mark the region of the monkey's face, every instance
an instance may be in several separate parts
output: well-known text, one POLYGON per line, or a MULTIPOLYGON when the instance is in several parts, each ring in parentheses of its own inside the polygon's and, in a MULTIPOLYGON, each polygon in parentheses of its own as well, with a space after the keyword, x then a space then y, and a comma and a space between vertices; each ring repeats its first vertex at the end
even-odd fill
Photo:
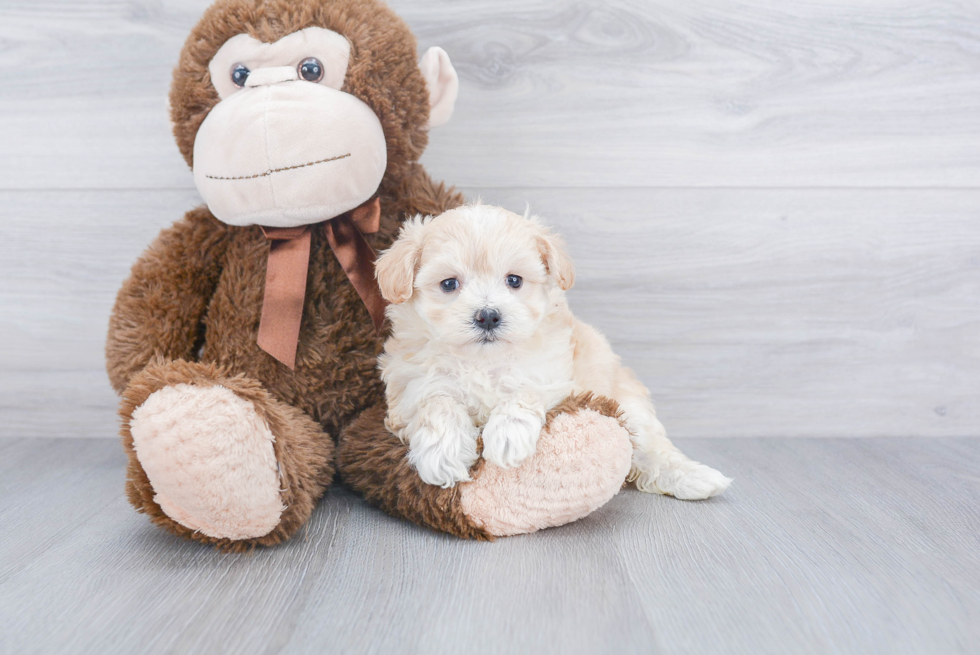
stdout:
POLYGON ((194 150, 194 176, 196 185, 215 216, 228 224, 291 227, 331 218, 368 200, 378 187, 386 168, 386 144, 381 124, 371 109, 359 99, 341 91, 349 60, 350 45, 343 36, 325 28, 311 27, 291 34, 269 45, 242 33, 226 42, 209 63, 210 75, 221 101, 212 109, 197 133, 194 150))
MULTIPOLYGON (((193 171, 195 183, 214 216, 228 224, 291 227, 326 220, 354 208, 371 198, 380 185, 387 166, 386 140, 381 121, 368 104, 352 94, 342 91, 352 51, 349 40, 336 32, 322 27, 310 27, 291 33, 273 43, 265 43, 243 33, 226 40, 208 64, 211 81, 220 99, 207 115, 196 134, 193 151, 193 171)), ((455 97, 456 79, 445 53, 433 48, 421 62, 427 84, 440 85, 439 75, 451 75, 451 89, 437 88, 438 95, 455 97), (437 72, 435 77, 425 74, 426 64, 437 72)), ((434 120, 447 112, 433 103, 432 114, 434 120)))

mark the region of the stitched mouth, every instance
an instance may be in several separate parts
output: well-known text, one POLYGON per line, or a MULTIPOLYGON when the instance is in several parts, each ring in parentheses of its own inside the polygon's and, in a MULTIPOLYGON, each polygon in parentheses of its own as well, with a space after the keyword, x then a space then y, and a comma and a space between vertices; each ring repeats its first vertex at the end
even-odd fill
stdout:
POLYGON ((276 173, 307 167, 343 159, 351 156, 351 152, 343 155, 338 156, 291 166, 268 170, 262 173, 257 174, 233 177, 226 177, 206 175, 206 179, 221 180, 244 180, 255 179, 269 176, 276 173))

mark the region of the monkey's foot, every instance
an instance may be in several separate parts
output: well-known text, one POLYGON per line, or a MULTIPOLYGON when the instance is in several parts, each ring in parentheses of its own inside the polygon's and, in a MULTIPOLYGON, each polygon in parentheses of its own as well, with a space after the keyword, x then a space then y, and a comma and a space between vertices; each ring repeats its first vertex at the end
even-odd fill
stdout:
POLYGON ((538 441, 536 452, 516 467, 504 468, 487 461, 472 482, 461 485, 461 506, 469 519, 496 536, 509 536, 561 525, 583 518, 609 501, 622 487, 630 467, 632 447, 628 432, 613 416, 618 409, 608 400, 590 399, 584 402, 569 401, 551 416, 538 441))
POLYGON ((333 441, 318 424, 303 412, 272 397, 258 381, 211 364, 175 360, 151 365, 135 376, 124 393, 120 410, 123 443, 129 458, 126 489, 130 502, 158 525, 178 535, 230 550, 243 550, 258 545, 272 546, 291 537, 309 518, 315 505, 333 478, 333 441))
POLYGON ((550 412, 534 453, 514 468, 503 468, 481 459, 471 471, 472 481, 445 488, 425 484, 408 461, 407 447, 384 428, 385 406, 368 409, 341 434, 338 453, 338 467, 344 482, 389 513, 430 528, 467 538, 484 539, 526 533, 579 520, 608 502, 623 485, 630 468, 632 445, 629 433, 618 421, 619 407, 612 401, 587 394, 570 398, 550 412))
POLYGON ((267 424, 259 417, 251 403, 221 386, 201 387, 178 383, 155 391, 133 413, 131 428, 136 454, 155 492, 154 500, 170 518, 188 528, 214 538, 238 540, 261 537, 276 528, 285 507, 280 496, 280 480, 273 445, 274 437, 267 424))

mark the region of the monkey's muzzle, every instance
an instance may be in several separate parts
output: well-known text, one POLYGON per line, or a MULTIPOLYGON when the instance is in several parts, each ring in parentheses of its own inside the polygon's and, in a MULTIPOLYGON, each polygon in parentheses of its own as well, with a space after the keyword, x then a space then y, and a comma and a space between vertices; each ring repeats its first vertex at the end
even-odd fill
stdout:
POLYGON ((194 151, 194 177, 196 186, 215 217, 229 225, 260 225, 274 227, 293 227, 323 221, 358 207, 374 195, 385 172, 387 150, 382 126, 376 115, 363 101, 349 94, 321 85, 297 81, 295 68, 273 67, 253 71, 243 89, 220 102, 210 112, 197 133, 194 151))

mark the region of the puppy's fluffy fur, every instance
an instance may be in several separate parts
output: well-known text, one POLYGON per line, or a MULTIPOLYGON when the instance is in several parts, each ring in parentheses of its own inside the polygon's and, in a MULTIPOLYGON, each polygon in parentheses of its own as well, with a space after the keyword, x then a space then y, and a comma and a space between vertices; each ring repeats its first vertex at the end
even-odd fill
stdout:
POLYGON ((460 207, 434 218, 417 216, 405 223, 397 241, 377 261, 376 273, 393 329, 380 362, 388 403, 387 428, 409 445, 409 460, 426 483, 447 487, 469 479, 469 470, 477 458, 477 439, 482 433, 484 458, 500 466, 514 467, 533 453, 547 411, 571 393, 590 391, 618 401, 635 444, 631 476, 639 489, 689 499, 707 498, 723 491, 731 481, 716 470, 688 459, 667 440, 645 387, 612 351, 608 342, 597 330, 573 318, 564 295, 574 282, 574 267, 561 240, 535 219, 491 206, 478 204, 460 207), (496 329, 481 328, 480 311, 494 310, 499 317, 496 329))

